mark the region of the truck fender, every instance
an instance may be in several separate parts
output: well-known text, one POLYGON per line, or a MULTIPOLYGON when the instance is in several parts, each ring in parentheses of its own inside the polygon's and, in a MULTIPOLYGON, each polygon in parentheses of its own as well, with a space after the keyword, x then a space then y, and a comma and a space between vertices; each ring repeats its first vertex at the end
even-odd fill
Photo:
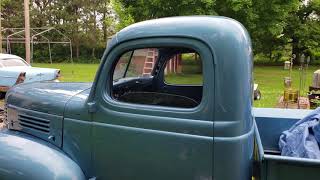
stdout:
POLYGON ((48 180, 52 179, 59 180, 66 179, 79 180, 86 179, 80 167, 72 160, 57 148, 45 142, 21 133, 15 132, 11 132, 8 130, 4 131, 0 131, 0 175, 1 179, 13 179, 18 180, 23 179, 48 180))

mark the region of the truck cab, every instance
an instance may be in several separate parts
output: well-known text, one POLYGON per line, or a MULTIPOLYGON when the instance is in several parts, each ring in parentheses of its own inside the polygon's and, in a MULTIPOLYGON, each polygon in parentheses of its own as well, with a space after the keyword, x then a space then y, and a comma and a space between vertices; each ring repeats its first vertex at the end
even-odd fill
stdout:
MULTIPOLYGON (((101 179, 114 180, 137 179, 141 180, 158 179, 222 180, 249 179, 253 176, 267 178, 262 167, 268 168, 263 161, 265 156, 258 130, 252 111, 253 90, 252 75, 252 48, 250 38, 244 27, 237 21, 223 17, 200 16, 196 17, 180 17, 157 19, 134 24, 118 32, 108 45, 93 83, 65 83, 43 82, 20 84, 8 91, 6 98, 6 120, 7 128, 0 133, 0 149, 10 147, 5 153, 9 156, 15 156, 18 151, 20 157, 30 159, 38 157, 38 161, 31 161, 29 167, 45 167, 44 176, 40 176, 33 170, 27 173, 13 174, 22 179, 29 177, 40 179, 44 177, 48 179, 101 179), (197 57, 201 67, 200 77, 196 83, 192 83, 187 75, 181 76, 178 81, 170 80, 169 71, 179 71, 180 59, 189 56, 197 57), (47 158, 48 151, 61 159, 59 166, 72 168, 60 170, 52 169, 52 165, 47 158), (41 154, 34 154, 31 147, 41 147, 41 154), (20 140, 29 148, 25 149, 14 141, 20 140)), ((5 164, 0 157, 0 169, 9 169, 8 164, 16 164, 15 169, 20 172, 26 171, 25 165, 16 163, 15 159, 7 158, 5 164)), ((11 177, 12 173, 0 170, 0 177, 11 177)), ((259 119, 265 119, 264 109, 260 109, 259 119)))

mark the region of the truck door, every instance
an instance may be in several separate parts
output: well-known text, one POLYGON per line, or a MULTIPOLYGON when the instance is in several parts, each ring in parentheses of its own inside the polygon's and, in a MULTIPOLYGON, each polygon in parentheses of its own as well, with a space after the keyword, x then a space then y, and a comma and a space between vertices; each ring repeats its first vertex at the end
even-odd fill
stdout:
POLYGON ((199 41, 187 38, 148 38, 146 39, 132 40, 118 45, 106 55, 104 63, 99 71, 98 82, 94 85, 95 91, 94 99, 96 110, 92 115, 93 121, 92 137, 93 145, 93 165, 97 179, 118 180, 168 180, 173 179, 178 180, 213 180, 213 114, 214 88, 213 57, 211 52, 207 46, 199 41), (201 57, 203 68, 203 88, 200 102, 195 102, 192 98, 188 97, 184 91, 183 95, 160 92, 155 84, 158 78, 159 71, 165 71, 163 63, 157 63, 170 58, 171 54, 161 54, 161 52, 173 53, 194 51, 201 57), (152 67, 151 71, 146 71, 147 67, 152 67), (152 64, 150 58, 154 58, 152 64), (168 51, 172 49, 177 51, 168 51))

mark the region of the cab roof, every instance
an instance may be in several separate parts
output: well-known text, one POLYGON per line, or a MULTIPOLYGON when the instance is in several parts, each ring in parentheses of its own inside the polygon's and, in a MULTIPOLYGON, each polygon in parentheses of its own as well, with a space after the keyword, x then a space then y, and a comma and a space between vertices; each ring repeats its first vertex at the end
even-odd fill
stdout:
POLYGON ((124 41, 142 38, 153 37, 189 37, 201 40, 208 44, 210 46, 214 46, 213 42, 214 43, 218 43, 211 40, 212 38, 219 37, 232 37, 235 41, 239 40, 244 41, 250 41, 249 35, 244 27, 237 21, 226 17, 212 16, 184 16, 180 17, 175 17, 163 18, 145 21, 134 24, 127 27, 122 30, 116 34, 111 43, 110 46, 120 43, 124 41))

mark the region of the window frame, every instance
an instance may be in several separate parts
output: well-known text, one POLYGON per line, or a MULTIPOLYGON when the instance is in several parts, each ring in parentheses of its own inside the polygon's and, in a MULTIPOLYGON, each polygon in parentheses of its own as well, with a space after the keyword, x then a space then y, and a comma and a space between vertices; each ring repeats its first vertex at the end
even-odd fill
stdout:
POLYGON ((214 93, 211 92, 214 90, 214 81, 210 76, 214 76, 214 64, 212 50, 207 44, 200 40, 184 37, 164 37, 160 38, 146 38, 127 41, 119 44, 111 49, 104 57, 105 58, 104 63, 99 71, 100 73, 97 84, 95 87, 95 91, 98 95, 94 99, 104 107, 119 112, 128 112, 136 114, 153 115, 164 115, 161 113, 166 112, 166 117, 178 117, 185 116, 186 119, 205 118, 213 118, 207 110, 214 107, 214 93), (203 84, 202 99, 199 105, 193 108, 182 108, 162 106, 129 103, 118 101, 112 97, 112 89, 113 85, 112 76, 114 72, 114 68, 122 54, 131 50, 147 48, 164 48, 177 47, 193 49, 196 52, 202 57, 202 63, 206 65, 203 71, 203 84), (102 72, 109 72, 106 77, 102 72))

